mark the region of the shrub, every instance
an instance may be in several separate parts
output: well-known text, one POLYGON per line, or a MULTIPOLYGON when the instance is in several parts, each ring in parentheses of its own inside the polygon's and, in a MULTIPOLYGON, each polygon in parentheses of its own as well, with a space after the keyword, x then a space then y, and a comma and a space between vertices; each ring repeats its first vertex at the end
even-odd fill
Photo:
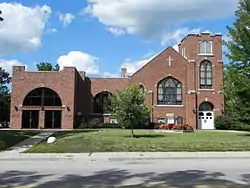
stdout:
POLYGON ((250 125, 244 123, 238 122, 234 122, 231 127, 231 130, 244 131, 250 131, 250 125))
POLYGON ((156 129, 169 130, 181 130, 194 131, 193 127, 189 125, 185 124, 181 125, 182 124, 159 124, 161 125, 156 125, 155 129, 156 127, 156 129))
POLYGON ((86 124, 79 127, 81 129, 95 129, 110 128, 122 128, 119 124, 113 123, 95 123, 93 124, 86 124))
POLYGON ((115 123, 100 123, 98 126, 98 128, 122 128, 119 124, 115 123))
POLYGON ((221 130, 232 130, 233 127, 233 123, 232 119, 227 116, 223 115, 218 115, 220 116, 216 116, 214 121, 215 127, 216 129, 221 130))
POLYGON ((157 126, 162 124, 163 123, 155 122, 152 122, 148 123, 146 126, 145 124, 145 129, 153 129, 157 128, 157 126))

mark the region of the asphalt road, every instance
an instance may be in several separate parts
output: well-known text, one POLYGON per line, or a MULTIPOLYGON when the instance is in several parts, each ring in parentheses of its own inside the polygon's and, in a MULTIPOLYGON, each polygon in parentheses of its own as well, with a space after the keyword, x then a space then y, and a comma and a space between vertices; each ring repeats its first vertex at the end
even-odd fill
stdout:
POLYGON ((75 160, 70 159, 46 160, 39 160, 35 161, 21 160, 16 161, 6 160, 0 161, 0 184, 2 187, 21 186, 35 186, 38 188, 78 188, 91 186, 96 187, 107 185, 118 185, 121 187, 128 185, 137 185, 135 187, 144 187, 139 185, 160 184, 165 185, 156 187, 177 188, 181 187, 190 188, 205 188, 209 187, 218 188, 241 188, 250 187, 250 159, 228 159, 173 159, 151 160, 143 160, 105 161, 87 161, 79 159, 75 160))

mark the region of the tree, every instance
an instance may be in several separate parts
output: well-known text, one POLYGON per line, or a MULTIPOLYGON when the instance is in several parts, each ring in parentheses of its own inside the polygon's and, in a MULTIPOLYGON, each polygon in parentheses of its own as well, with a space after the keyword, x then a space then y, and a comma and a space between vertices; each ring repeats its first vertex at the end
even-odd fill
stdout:
POLYGON ((238 6, 237 10, 235 12, 236 19, 234 22, 232 27, 227 26, 229 41, 223 41, 229 51, 228 53, 224 53, 229 60, 229 65, 225 66, 224 85, 224 90, 226 101, 226 109, 227 115, 233 118, 238 121, 246 123, 250 123, 250 116, 249 118, 250 110, 250 42, 250 0, 240 0, 238 6))
POLYGON ((10 92, 7 86, 11 81, 10 74, 1 67, 0 68, 0 121, 9 121, 10 113, 10 103, 11 97, 10 92))
POLYGON ((131 128, 132 134, 133 138, 134 136, 134 128, 143 125, 149 121, 150 117, 150 109, 147 105, 145 101, 145 97, 143 92, 140 87, 136 86, 129 86, 123 90, 119 92, 118 92, 110 97, 111 104, 110 107, 112 117, 116 118, 119 124, 124 128, 131 128))
POLYGON ((0 21, 2 22, 4 20, 2 16, 1 15, 2 15, 2 11, 0 10, 0 21))
POLYGON ((38 72, 39 71, 59 71, 60 70, 60 66, 57 64, 53 67, 54 66, 50 63, 46 62, 43 62, 36 64, 38 72))
POLYGON ((234 23, 233 22, 234 27, 231 27, 227 26, 228 33, 228 37, 232 40, 225 42, 225 44, 229 50, 229 53, 226 53, 226 57, 229 59, 232 64, 243 70, 245 70, 241 68, 249 68, 250 52, 250 46, 249 42, 250 36, 250 1, 248 0, 240 0, 238 8, 235 12, 236 19, 234 23))

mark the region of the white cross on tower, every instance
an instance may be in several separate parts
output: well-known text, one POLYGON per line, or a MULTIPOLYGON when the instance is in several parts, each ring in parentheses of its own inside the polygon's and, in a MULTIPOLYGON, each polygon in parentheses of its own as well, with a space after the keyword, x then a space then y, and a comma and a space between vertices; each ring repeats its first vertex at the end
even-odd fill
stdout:
POLYGON ((172 63, 173 59, 170 55, 167 60, 168 60, 169 64, 170 67, 171 65, 171 61, 172 63))

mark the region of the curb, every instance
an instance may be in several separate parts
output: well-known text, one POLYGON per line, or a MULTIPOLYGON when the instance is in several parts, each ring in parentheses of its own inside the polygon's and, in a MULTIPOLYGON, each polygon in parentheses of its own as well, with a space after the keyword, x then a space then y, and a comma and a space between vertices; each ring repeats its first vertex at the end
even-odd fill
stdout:
POLYGON ((153 153, 119 153, 113 152, 115 153, 91 153, 93 154, 85 153, 71 153, 73 154, 68 153, 60 154, 55 153, 43 154, 32 154, 28 153, 10 154, 0 154, 0 161, 27 161, 52 160, 72 160, 101 161, 111 161, 134 160, 158 160, 177 159, 181 160, 190 159, 250 159, 250 152, 177 152, 157 153, 159 152, 153 153))

